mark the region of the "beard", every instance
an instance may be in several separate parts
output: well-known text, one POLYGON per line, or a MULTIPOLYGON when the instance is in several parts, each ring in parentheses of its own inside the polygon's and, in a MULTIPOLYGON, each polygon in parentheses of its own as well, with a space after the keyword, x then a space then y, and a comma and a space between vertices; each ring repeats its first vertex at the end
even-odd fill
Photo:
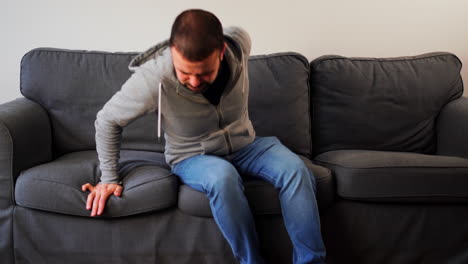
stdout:
POLYGON ((191 86, 191 85, 187 83, 185 84, 184 84, 188 89, 195 93, 203 93, 210 87, 211 83, 203 83, 196 87, 191 86))

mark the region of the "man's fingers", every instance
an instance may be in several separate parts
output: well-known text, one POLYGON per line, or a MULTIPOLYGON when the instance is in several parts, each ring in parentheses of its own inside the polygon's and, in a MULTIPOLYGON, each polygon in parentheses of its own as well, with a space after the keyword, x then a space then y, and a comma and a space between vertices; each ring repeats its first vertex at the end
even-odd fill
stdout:
POLYGON ((115 191, 114 192, 115 197, 116 196, 120 196, 122 194, 122 190, 123 190, 122 186, 117 186, 115 191))
POLYGON ((110 195, 115 194, 113 195, 120 196, 122 193, 123 187, 119 185, 113 184, 99 184, 95 186, 87 183, 82 186, 82 190, 84 191, 89 189, 91 192, 88 196, 86 205, 86 209, 91 211, 91 216, 101 215, 103 212, 106 205, 107 199, 109 199, 110 195))
POLYGON ((91 216, 96 216, 97 211, 99 206, 99 200, 101 196, 99 192, 98 192, 94 198, 92 208, 91 216))
POLYGON ((95 188, 95 187, 89 183, 85 183, 87 184, 82 185, 82 191, 87 191, 88 189, 91 193, 95 188))
POLYGON ((95 196, 95 193, 93 192, 89 194, 87 198, 87 202, 86 207, 87 210, 90 210, 95 196))
POLYGON ((111 193, 106 193, 108 192, 104 193, 100 196, 98 212, 96 213, 99 215, 101 215, 104 210, 106 203, 107 200, 111 193))

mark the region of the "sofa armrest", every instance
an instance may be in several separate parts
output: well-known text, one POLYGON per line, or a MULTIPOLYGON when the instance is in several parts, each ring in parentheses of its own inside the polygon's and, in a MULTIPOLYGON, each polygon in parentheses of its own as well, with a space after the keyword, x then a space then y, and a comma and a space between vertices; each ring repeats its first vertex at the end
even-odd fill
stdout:
POLYGON ((446 105, 442 110, 437 120, 437 155, 455 156, 459 157, 468 158, 468 97, 461 97, 453 101, 446 105))
POLYGON ((14 204, 14 185, 19 174, 24 170, 52 159, 51 128, 50 121, 47 112, 38 104, 25 98, 20 98, 0 105, 0 209, 14 204))

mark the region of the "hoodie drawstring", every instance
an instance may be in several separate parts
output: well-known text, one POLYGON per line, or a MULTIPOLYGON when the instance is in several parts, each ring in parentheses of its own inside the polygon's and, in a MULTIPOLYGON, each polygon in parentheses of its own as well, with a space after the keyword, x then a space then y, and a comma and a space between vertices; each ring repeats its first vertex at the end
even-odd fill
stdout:
MULTIPOLYGON (((247 74, 245 73, 246 69, 246 63, 248 63, 244 61, 244 54, 241 48, 241 59, 243 67, 242 67, 243 69, 242 70, 244 71, 244 75, 247 74)), ((246 80, 245 75, 243 79, 242 94, 243 96, 244 94, 246 84, 246 80)))
POLYGON ((158 143, 160 143, 161 131, 161 113, 162 111, 161 106, 161 102, 162 92, 161 94, 162 87, 162 83, 159 83, 158 94, 158 124, 157 131, 158 143))

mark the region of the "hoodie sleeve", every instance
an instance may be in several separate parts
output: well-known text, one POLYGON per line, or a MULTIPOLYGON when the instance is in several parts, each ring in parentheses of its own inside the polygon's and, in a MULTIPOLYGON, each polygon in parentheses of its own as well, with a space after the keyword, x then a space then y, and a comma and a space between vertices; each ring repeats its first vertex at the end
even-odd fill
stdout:
POLYGON ((148 113, 156 111, 157 93, 157 89, 151 89, 159 84, 159 79, 147 69, 143 67, 139 67, 125 83, 122 87, 104 106, 98 113, 95 123, 96 133, 95 137, 96 141, 96 147, 100 164, 101 176, 100 183, 120 183, 118 172, 118 163, 120 156, 121 137, 123 128, 136 119, 148 113))
POLYGON ((235 40, 241 46, 242 50, 242 51, 245 55, 246 58, 248 58, 250 54, 251 48, 251 40, 249 34, 243 28, 237 27, 226 27, 228 28, 224 28, 224 34, 225 34, 235 40))

